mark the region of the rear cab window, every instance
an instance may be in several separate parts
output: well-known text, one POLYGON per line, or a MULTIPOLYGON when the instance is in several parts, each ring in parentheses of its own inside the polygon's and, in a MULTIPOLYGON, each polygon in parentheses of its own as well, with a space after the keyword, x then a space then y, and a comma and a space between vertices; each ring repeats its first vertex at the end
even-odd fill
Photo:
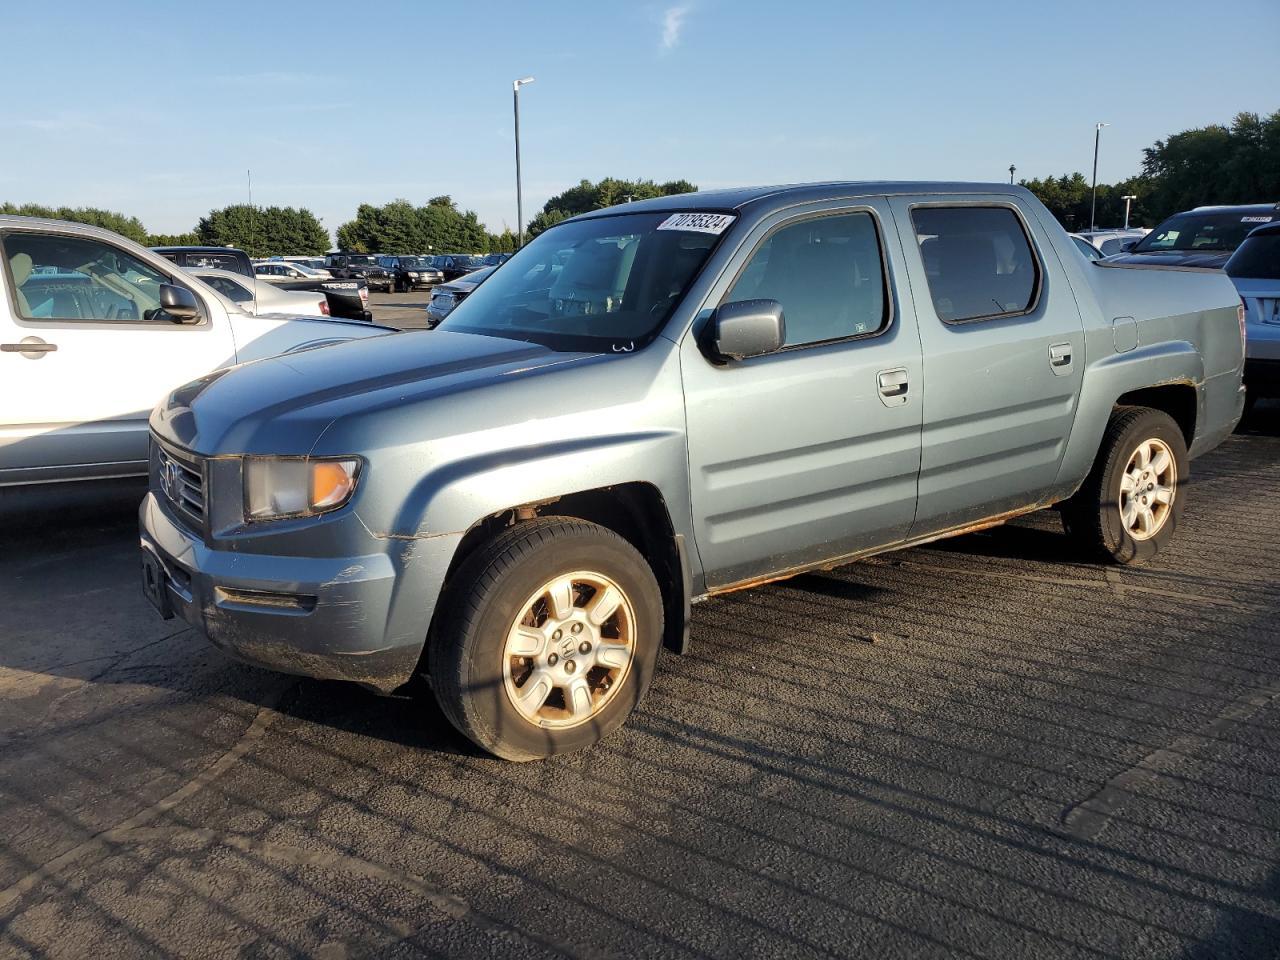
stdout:
POLYGON ((1040 265, 1021 219, 1010 206, 929 206, 913 208, 911 216, 935 312, 944 323, 962 323, 1020 315, 1034 310, 1041 284, 1040 265))

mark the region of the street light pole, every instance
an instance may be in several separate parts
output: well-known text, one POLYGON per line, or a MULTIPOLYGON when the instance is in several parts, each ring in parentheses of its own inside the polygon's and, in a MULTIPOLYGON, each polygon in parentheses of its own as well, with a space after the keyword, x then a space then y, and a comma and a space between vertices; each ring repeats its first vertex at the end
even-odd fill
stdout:
POLYGON ((517 250, 523 247, 524 220, 523 222, 520 144, 519 98, 520 86, 534 82, 534 77, 528 77, 513 81, 514 123, 517 200, 518 240, 517 250))
POLYGON ((1010 182, 1011 186, 1014 182, 1014 176, 1016 169, 1015 165, 1011 164, 1009 168, 1010 182))
POLYGON ((1130 208, 1130 202, 1136 199, 1136 195, 1126 195, 1121 198, 1125 201, 1124 229, 1128 230, 1129 226, 1130 208))
POLYGON ((1100 132, 1103 127, 1111 125, 1109 123, 1097 122, 1095 128, 1095 144, 1091 201, 1090 231, 1094 231, 1096 224, 1096 200, 1097 168, 1100 138, 1100 132))

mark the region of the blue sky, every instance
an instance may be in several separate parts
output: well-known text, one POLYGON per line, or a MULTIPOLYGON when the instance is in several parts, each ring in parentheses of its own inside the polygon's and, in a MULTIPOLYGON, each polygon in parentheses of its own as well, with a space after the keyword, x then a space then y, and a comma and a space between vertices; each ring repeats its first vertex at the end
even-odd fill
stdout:
POLYGON ((6 4, 0 66, 7 104, 0 117, 0 200, 108 207, 139 216, 154 233, 187 230, 209 209, 245 199, 245 169, 252 169, 255 202, 310 207, 331 230, 353 216, 358 203, 449 194, 495 230, 515 223, 511 80, 531 74, 537 78, 521 95, 526 220, 550 196, 586 177, 687 178, 704 187, 840 178, 1002 180, 1013 162, 1020 178, 1091 169, 1094 122, 1105 121, 1099 178, 1110 181, 1138 172, 1142 147, 1181 129, 1280 108, 1280 87, 1267 49, 1280 34, 1280 3, 1270 0, 1206 3, 856 2, 669 0, 660 3, 564 2, 223 2, 219 4, 63 1, 57 4, 6 4))

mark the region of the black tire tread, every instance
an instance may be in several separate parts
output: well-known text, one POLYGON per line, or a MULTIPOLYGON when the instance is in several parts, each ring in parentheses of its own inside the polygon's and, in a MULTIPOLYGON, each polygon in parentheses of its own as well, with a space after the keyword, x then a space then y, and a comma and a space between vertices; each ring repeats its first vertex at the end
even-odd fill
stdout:
POLYGON ((1150 407, 1127 406, 1117 408, 1110 419, 1101 442, 1095 463, 1083 485, 1063 507, 1062 514, 1064 525, 1069 535, 1094 559, 1113 564, 1121 563, 1108 547, 1101 506, 1104 483, 1119 458, 1127 456, 1129 452, 1119 442, 1123 435, 1143 419, 1155 417, 1165 420, 1180 434, 1180 429, 1168 414, 1150 407))
MULTIPOLYGON (((485 597, 518 561, 538 548, 563 535, 588 534, 610 539, 634 552, 632 545, 612 530, 577 518, 550 516, 516 523, 495 536, 477 549, 462 563, 454 577, 454 586, 443 600, 448 605, 441 629, 434 629, 429 640, 428 667, 441 709, 458 730, 474 741, 494 751, 495 738, 492 731, 483 728, 479 717, 467 714, 462 708, 464 697, 463 659, 453 647, 460 637, 468 636, 480 614, 485 597)), ((496 752, 506 759, 518 761, 541 759, 538 755, 515 751, 508 746, 496 752)))

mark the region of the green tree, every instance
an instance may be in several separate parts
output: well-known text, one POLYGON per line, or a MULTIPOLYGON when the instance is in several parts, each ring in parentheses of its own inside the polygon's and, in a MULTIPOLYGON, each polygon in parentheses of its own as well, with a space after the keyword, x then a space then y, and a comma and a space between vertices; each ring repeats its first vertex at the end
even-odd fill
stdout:
POLYGON ((338 228, 337 237, 339 248, 353 252, 416 253, 436 252, 485 253, 490 249, 490 236, 474 212, 460 210, 449 196, 438 196, 430 199, 424 206, 415 208, 408 200, 398 199, 381 206, 361 204, 355 218, 338 228))
POLYGON ((0 207, 0 213, 15 215, 58 219, 87 224, 111 230, 136 242, 145 245, 148 241, 148 233, 139 219, 116 212, 97 208, 87 207, 76 208, 66 207, 52 208, 36 204, 22 204, 2 203, 0 207))
POLYGON ((528 236, 534 236, 563 219, 593 210, 631 201, 678 194, 696 192, 697 186, 686 180, 674 180, 659 184, 651 180, 630 181, 607 177, 596 183, 584 179, 577 185, 548 200, 541 211, 527 226, 528 236))
POLYGON ((490 234, 488 248, 490 253, 510 253, 515 251, 518 239, 515 233, 508 227, 504 225, 503 231, 498 234, 490 234))
POLYGON ((195 232, 201 244, 240 247, 252 256, 291 255, 319 255, 329 249, 329 234, 312 212, 304 208, 258 207, 245 204, 237 204, 212 211, 197 224, 195 232))
POLYGON ((1152 206, 1161 217, 1199 205, 1275 201, 1280 195, 1280 110, 1265 117, 1246 112, 1238 114, 1229 126, 1215 125, 1176 133, 1144 150, 1143 169, 1153 186, 1152 206))
POLYGON ((569 214, 558 208, 545 209, 536 215, 530 222, 526 230, 526 236, 531 239, 563 220, 568 218, 569 214))
POLYGON ((194 231, 180 234, 149 234, 146 242, 148 246, 185 246, 198 245, 200 241, 199 237, 194 231))

